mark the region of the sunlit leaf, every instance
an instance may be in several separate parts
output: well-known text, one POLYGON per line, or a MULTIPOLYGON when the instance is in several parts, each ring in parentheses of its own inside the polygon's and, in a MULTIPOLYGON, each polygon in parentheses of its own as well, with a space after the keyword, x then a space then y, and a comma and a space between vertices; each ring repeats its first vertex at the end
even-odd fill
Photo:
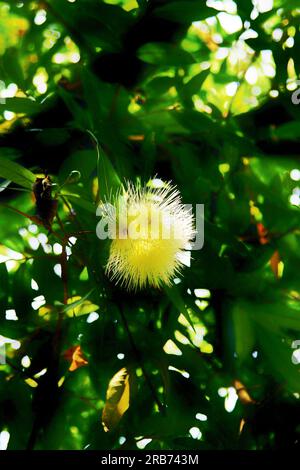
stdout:
POLYGON ((235 380, 234 382, 234 386, 236 390, 241 403, 246 405, 255 403, 255 400, 252 399, 250 395, 245 386, 239 380, 235 380))
POLYGON ((126 368, 123 368, 117 372, 110 381, 107 389, 106 396, 106 402, 102 414, 102 423, 103 427, 106 432, 110 431, 115 428, 118 424, 122 417, 129 407, 130 403, 130 389, 129 374, 126 368))

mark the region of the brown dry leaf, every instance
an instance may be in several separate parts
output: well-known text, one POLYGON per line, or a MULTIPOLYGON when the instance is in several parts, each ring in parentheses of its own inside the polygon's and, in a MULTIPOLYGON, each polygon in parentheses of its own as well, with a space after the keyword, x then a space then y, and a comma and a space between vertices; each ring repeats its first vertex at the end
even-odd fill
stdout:
POLYGON ((246 423, 246 422, 243 417, 240 422, 239 431, 239 436, 243 431, 244 427, 246 423))
POLYGON ((234 382, 233 384, 235 388, 240 401, 241 401, 242 404, 252 404, 256 403, 255 400, 252 399, 244 385, 238 380, 234 380, 234 382))
POLYGON ((64 355, 65 359, 69 360, 71 363, 70 368, 69 366, 69 371, 73 372, 79 368, 88 364, 88 361, 84 358, 83 353, 83 352, 80 346, 75 346, 70 348, 64 353, 64 355))
POLYGON ((260 244, 264 245, 269 243, 270 241, 269 235, 268 231, 262 223, 257 223, 257 231, 260 244))
POLYGON ((118 424, 122 417, 129 407, 130 401, 130 393, 129 374, 126 368, 123 368, 117 372, 110 381, 107 389, 106 396, 106 403, 103 410, 102 415, 102 424, 105 432, 112 430, 118 424))
POLYGON ((278 250, 276 250, 273 254, 270 260, 270 265, 276 279, 277 279, 280 277, 279 272, 279 264, 281 260, 280 257, 278 250))
POLYGON ((145 137, 144 135, 129 135, 128 138, 128 140, 133 141, 139 142, 144 141, 145 137))

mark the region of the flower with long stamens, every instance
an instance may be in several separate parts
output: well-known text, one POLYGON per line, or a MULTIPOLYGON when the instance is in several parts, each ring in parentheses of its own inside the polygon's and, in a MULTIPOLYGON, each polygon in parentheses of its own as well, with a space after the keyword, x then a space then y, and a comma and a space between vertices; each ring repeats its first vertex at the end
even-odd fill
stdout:
POLYGON ((115 199, 114 203, 106 213, 113 228, 110 238, 112 238, 106 272, 110 279, 125 286, 128 290, 142 288, 147 286, 160 287, 164 284, 170 285, 173 278, 180 273, 183 266, 183 256, 190 247, 191 242, 195 236, 194 219, 192 212, 183 205, 178 189, 170 184, 156 179, 151 181, 144 187, 134 185, 127 183, 115 199), (159 188, 150 183, 160 181, 159 188))

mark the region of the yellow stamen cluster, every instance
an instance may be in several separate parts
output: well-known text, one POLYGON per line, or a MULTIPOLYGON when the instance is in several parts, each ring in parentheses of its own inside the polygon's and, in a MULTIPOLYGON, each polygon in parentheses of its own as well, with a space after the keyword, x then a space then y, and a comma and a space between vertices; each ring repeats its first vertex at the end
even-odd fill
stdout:
POLYGON ((119 194, 115 201, 116 210, 115 215, 116 227, 115 236, 111 243, 109 257, 106 267, 106 272, 111 279, 123 285, 130 290, 150 286, 157 288, 164 284, 170 285, 175 275, 179 273, 183 265, 182 256, 189 247, 195 234, 193 214, 182 203, 179 191, 168 183, 161 183, 164 185, 158 188, 146 186, 137 188, 130 184, 119 194))

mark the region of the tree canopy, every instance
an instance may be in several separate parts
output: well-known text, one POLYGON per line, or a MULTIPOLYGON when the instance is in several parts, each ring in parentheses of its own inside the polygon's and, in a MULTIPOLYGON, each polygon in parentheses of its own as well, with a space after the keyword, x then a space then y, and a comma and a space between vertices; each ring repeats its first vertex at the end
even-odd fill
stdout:
MULTIPOLYGON (((208 1, 192 0, 15 0, 0 3, 0 448, 17 449, 248 449, 255 450, 299 447, 300 390, 299 363, 300 330, 299 241, 300 167, 299 163, 300 89, 299 0, 208 1), (162 187, 167 184, 177 187, 183 204, 204 204, 204 247, 193 251, 183 270, 168 281, 129 290, 109 276, 106 269, 112 241, 99 239, 95 231, 100 219, 97 207, 120 193, 122 185, 162 187)), ((164 264, 168 247, 166 243, 153 261, 164 264)), ((153 268, 140 257, 134 267, 148 272, 153 268)), ((169 280, 163 271, 159 279, 169 280)))

